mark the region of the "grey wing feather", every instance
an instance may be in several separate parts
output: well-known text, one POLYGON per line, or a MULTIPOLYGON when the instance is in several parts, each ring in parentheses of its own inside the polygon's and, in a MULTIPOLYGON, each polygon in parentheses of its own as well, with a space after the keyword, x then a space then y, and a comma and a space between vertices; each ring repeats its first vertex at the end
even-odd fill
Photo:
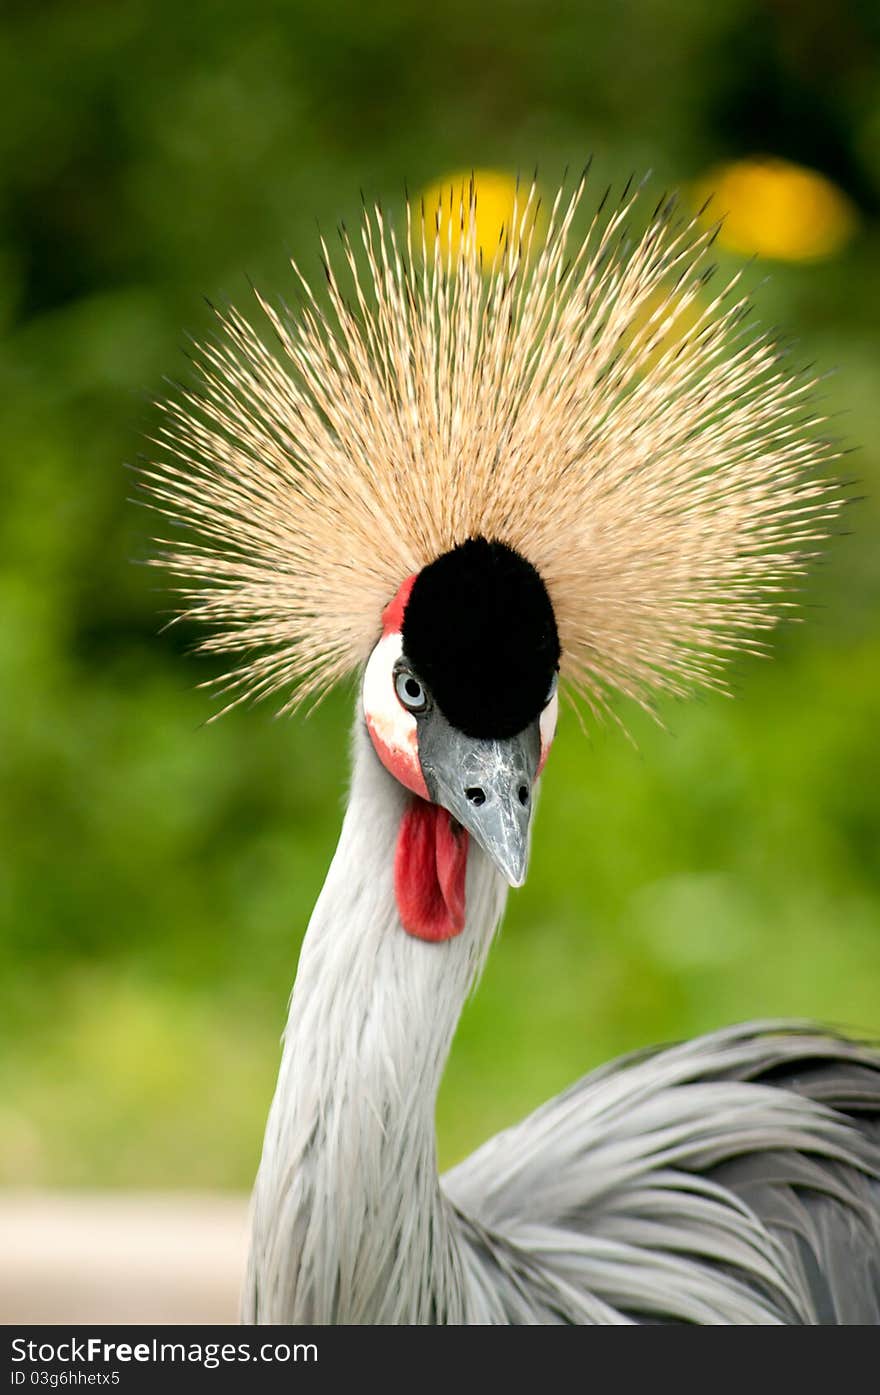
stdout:
POLYGON ((874 1173, 819 1157, 770 1152, 736 1158, 716 1169, 715 1178, 742 1198, 786 1247, 812 1302, 817 1323, 880 1325, 880 1066, 869 1067, 850 1059, 815 1061, 806 1060, 759 1074, 758 1079, 792 1091, 848 1117, 863 1139, 865 1160, 873 1161, 874 1173))
POLYGON ((880 1052, 808 1025, 770 1022, 733 1028, 657 1052, 629 1057, 588 1076, 514 1127, 497 1136, 444 1178, 444 1187, 461 1220, 476 1320, 523 1321, 516 1298, 517 1274, 528 1271, 527 1286, 546 1295, 531 1321, 644 1321, 804 1323, 879 1322, 880 1311, 880 1052), (491 1285, 502 1316, 483 1314, 491 1285))

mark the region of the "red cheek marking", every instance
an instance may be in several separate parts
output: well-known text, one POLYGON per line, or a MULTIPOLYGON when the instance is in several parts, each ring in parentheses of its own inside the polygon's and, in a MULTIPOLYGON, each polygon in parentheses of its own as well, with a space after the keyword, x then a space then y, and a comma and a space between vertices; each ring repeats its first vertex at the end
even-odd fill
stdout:
POLYGON ((418 799, 411 804, 402 818, 396 848, 394 870, 396 900, 403 928, 411 935, 430 942, 438 942, 454 937, 463 930, 465 922, 465 881, 469 838, 467 831, 453 824, 450 814, 443 808, 418 799))
POLYGON ((416 751, 392 746, 385 741, 371 717, 367 714, 366 722, 375 750, 386 769, 405 787, 425 800, 430 799, 416 751))
POLYGON ((402 632, 404 614, 417 574, 411 574, 401 585, 395 597, 385 608, 382 615, 383 635, 402 632))
POLYGON ((551 741, 545 743, 542 739, 540 758, 535 777, 536 781, 542 773, 548 756, 553 743, 551 738, 551 741))

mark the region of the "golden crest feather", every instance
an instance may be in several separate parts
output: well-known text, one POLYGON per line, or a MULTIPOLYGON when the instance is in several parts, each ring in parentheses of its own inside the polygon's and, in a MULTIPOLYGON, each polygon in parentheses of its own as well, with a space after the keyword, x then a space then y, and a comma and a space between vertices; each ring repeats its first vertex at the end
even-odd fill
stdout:
POLYGON ((255 327, 235 308, 220 315, 220 337, 198 350, 200 386, 162 405, 161 457, 142 472, 151 503, 190 530, 184 541, 165 541, 158 562, 181 578, 182 612, 210 627, 202 647, 235 655, 239 663, 225 681, 233 700, 281 693, 289 710, 365 661, 380 632, 382 611, 405 578, 467 538, 480 535, 512 545, 540 572, 555 610, 567 688, 600 709, 616 690, 647 706, 659 692, 684 693, 692 684, 723 686, 723 668, 734 651, 756 648, 787 606, 786 593, 826 533, 842 499, 822 471, 837 455, 809 402, 816 378, 790 373, 772 341, 744 326, 747 303, 735 277, 710 298, 705 290, 714 229, 660 205, 641 236, 626 238, 638 191, 598 210, 582 238, 572 233, 586 182, 570 191, 559 189, 541 235, 536 234, 537 187, 526 189, 488 267, 477 243, 474 183, 427 211, 406 208, 406 235, 400 238, 378 207, 364 213, 359 254, 343 229, 338 268, 322 239, 326 305, 295 266, 303 302, 293 317, 256 298, 278 344, 270 349, 255 327))

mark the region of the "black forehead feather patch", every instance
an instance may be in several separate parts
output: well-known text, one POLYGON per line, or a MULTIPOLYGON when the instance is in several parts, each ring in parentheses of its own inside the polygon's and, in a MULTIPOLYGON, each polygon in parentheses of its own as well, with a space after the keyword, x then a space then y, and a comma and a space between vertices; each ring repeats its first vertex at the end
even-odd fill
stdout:
POLYGON ((525 729, 542 711, 561 655, 554 613, 544 582, 535 568, 510 546, 476 536, 444 554, 418 573, 405 609, 402 632, 404 654, 451 725, 470 737, 505 739, 525 729))

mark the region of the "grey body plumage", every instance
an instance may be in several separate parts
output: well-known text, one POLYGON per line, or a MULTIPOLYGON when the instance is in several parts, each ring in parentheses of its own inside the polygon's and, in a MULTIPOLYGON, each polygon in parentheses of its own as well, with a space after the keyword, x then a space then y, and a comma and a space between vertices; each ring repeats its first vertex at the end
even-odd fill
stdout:
POLYGON ((242 1316, 257 1322, 627 1323, 650 1322, 810 1324, 880 1322, 880 1053, 808 1025, 771 1022, 729 1029, 665 1050, 625 1059, 590 1075, 438 1179, 433 1117, 436 1094, 461 1007, 480 971, 504 906, 504 883, 485 855, 474 849, 468 871, 468 923, 462 935, 439 947, 400 933, 390 871, 405 791, 383 770, 358 723, 352 791, 340 844, 302 949, 279 1081, 254 1198, 254 1230, 242 1316))
POLYGON ((532 1256, 544 1290, 540 1303, 528 1289, 502 1319, 510 1321, 840 1324, 880 1322, 880 1062, 876 1054, 806 1025, 766 1021, 723 1031, 594 1073, 476 1154, 445 1179, 449 1195, 505 1249, 532 1256))

